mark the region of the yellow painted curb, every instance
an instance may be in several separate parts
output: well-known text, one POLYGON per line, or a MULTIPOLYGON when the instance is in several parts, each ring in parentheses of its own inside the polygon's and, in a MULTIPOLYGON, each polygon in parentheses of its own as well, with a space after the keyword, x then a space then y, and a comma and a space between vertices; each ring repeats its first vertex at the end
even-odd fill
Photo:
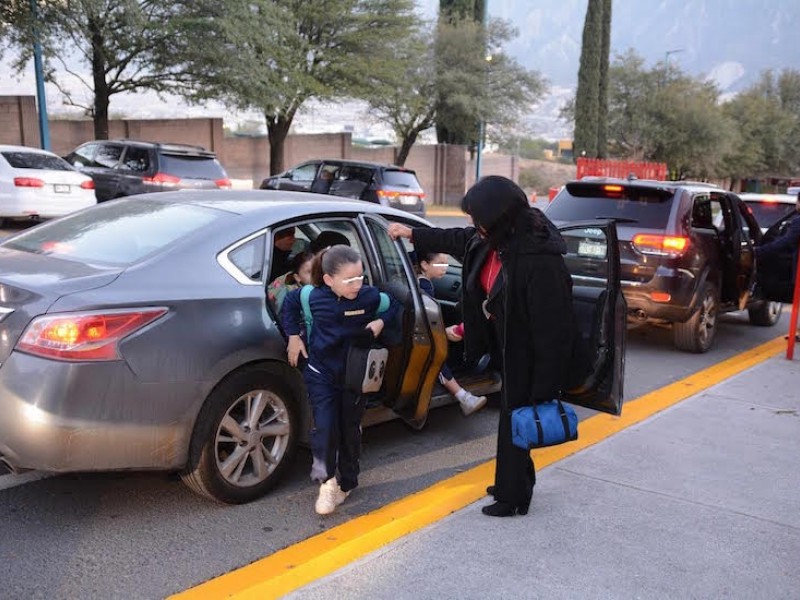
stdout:
POLYGON ((426 217, 466 217, 466 214, 458 208, 454 207, 436 206, 428 206, 426 209, 426 217))
MULTIPOLYGON (((185 600, 227 598, 264 600, 278 598, 337 570, 375 550, 443 518, 485 496, 485 487, 493 478, 495 461, 489 461, 419 492, 279 551, 262 559, 173 596, 172 600, 185 600)), ((533 451, 537 467, 541 469, 590 446, 726 379, 783 352, 786 344, 782 337, 768 342, 669 385, 625 403, 622 417, 600 414, 580 422, 579 438, 576 442, 533 451)))

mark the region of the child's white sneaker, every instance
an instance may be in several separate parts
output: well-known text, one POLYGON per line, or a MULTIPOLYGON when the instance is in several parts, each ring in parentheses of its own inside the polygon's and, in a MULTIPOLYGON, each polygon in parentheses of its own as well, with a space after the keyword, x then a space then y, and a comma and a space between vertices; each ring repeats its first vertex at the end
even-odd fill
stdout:
POLYGON ((476 396, 465 390, 461 390, 465 392, 463 395, 457 396, 462 411, 465 416, 468 416, 476 412, 485 406, 487 400, 486 396, 476 396))
POLYGON ((345 492, 341 490, 335 477, 332 478, 320 485, 319 495, 315 504, 315 511, 320 515, 327 515, 332 513, 338 505, 340 505, 348 496, 350 492, 345 492))

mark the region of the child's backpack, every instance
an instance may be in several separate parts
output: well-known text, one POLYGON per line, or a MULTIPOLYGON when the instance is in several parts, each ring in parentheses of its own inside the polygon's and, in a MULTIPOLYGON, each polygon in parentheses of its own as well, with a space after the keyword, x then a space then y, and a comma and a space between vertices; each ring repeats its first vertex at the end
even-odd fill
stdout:
MULTIPOLYGON (((365 341, 356 338, 349 347, 346 363, 344 381, 345 388, 355 393, 362 394, 378 392, 381 388, 388 358, 388 350, 373 340, 365 341)), ((313 321, 313 317, 310 306, 310 295, 315 286, 305 285, 301 290, 300 298, 304 321, 306 326, 307 342, 310 341, 313 321)), ((380 302, 377 313, 384 312, 388 307, 390 301, 388 295, 380 293, 380 302)))

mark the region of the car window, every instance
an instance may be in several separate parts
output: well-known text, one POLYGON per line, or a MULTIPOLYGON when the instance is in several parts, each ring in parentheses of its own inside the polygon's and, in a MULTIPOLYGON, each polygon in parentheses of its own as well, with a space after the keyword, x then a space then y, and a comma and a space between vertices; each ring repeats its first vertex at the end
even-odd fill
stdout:
POLYGON ((414 173, 405 171, 386 169, 383 173, 383 184, 388 187, 395 187, 402 188, 414 191, 421 191, 421 187, 414 173))
POLYGON ((266 234, 261 234, 255 238, 244 243, 228 253, 228 258, 233 265, 248 279, 255 281, 261 280, 265 256, 266 234))
POLYGON ((668 223, 672 205, 673 192, 669 190, 658 190, 646 187, 626 186, 579 182, 566 185, 546 209, 547 217, 554 221, 572 221, 619 217, 633 220, 639 227, 658 229, 664 229, 668 223))
POLYGON ((315 177, 319 163, 311 163, 309 164, 303 165, 296 168, 291 171, 291 181, 312 181, 315 177))
POLYGON ((183 155, 161 154, 159 157, 159 170, 168 174, 187 179, 205 179, 214 180, 227 178, 227 174, 219 162, 214 158, 209 156, 191 155, 183 155))
POLYGON ((123 146, 115 144, 100 144, 94 158, 94 163, 98 166, 108 168, 115 168, 119 162, 123 150, 123 146))
POLYGON ((747 201, 747 205, 761 228, 766 229, 781 219, 781 218, 795 210, 795 205, 789 203, 762 201, 747 201))
POLYGON ((378 223, 370 219, 368 222, 368 226, 377 246, 381 263, 383 268, 385 280, 390 283, 397 283, 402 285, 409 290, 410 288, 403 261, 399 250, 384 228, 378 223))
POLYGON ((712 217, 712 222, 714 226, 719 232, 723 232, 728 229, 728 225, 726 217, 726 208, 723 204, 723 199, 716 195, 711 197, 710 202, 712 217))
POLYGON ((66 161, 59 157, 53 155, 38 153, 19 151, 8 151, 2 153, 3 158, 8 162, 11 167, 19 169, 42 169, 64 171, 73 171, 73 168, 66 161))
POLYGON ((145 148, 132 146, 128 147, 124 155, 122 166, 126 170, 138 173, 144 173, 148 171, 150 167, 149 151, 145 148))
POLYGON ((90 211, 69 215, 58 220, 45 223, 20 234, 0 245, 22 251, 102 264, 127 265, 178 240, 226 215, 224 212, 201 206, 165 203, 143 199, 138 199, 134 201, 102 204, 90 211))
POLYGON ((714 217, 712 212, 712 208, 710 200, 710 196, 706 194, 698 195, 693 198, 692 219, 692 223, 691 224, 693 228, 710 229, 713 227, 713 221, 714 217))
POLYGON ((98 147, 98 144, 86 144, 76 149, 68 158, 73 165, 88 167, 95 166, 94 157, 98 147))
POLYGON ((372 168, 353 165, 343 165, 339 173, 338 179, 341 181, 356 181, 368 184, 372 182, 373 176, 373 172, 372 168))
POLYGON ((580 227, 582 228, 562 229, 561 234, 565 241, 567 248, 565 260, 569 270, 577 284, 606 288, 609 274, 608 249, 608 241, 606 233, 603 229, 594 227, 580 227))

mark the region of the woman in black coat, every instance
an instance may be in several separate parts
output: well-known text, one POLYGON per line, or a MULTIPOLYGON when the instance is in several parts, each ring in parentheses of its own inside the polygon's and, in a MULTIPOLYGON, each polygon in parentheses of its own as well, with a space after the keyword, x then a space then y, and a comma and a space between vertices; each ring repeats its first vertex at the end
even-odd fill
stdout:
POLYGON ((462 306, 465 331, 465 359, 472 364, 488 351, 494 365, 502 374, 501 406, 498 434, 495 484, 487 489, 497 502, 482 508, 482 512, 493 517, 527 513, 535 482, 535 470, 529 451, 513 446, 511 432, 511 411, 519 407, 560 397, 565 389, 576 328, 572 302, 572 281, 563 259, 566 245, 556 227, 538 210, 529 206, 525 193, 511 180, 496 175, 479 180, 467 193, 462 202, 462 210, 471 216, 474 227, 449 229, 411 228, 395 223, 389 227, 390 236, 409 238, 417 248, 451 254, 463 262, 462 306))

